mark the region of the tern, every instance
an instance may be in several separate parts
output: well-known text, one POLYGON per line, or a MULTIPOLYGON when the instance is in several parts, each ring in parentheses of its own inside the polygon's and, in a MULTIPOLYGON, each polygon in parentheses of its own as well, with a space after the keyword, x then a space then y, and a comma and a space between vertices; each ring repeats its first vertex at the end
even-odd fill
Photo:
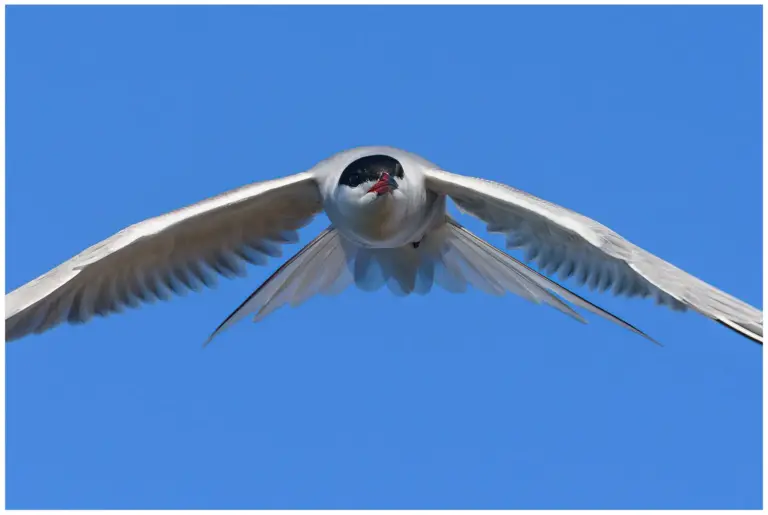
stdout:
POLYGON ((585 309, 652 340, 647 334, 547 277, 557 273, 561 280, 572 278, 592 289, 630 297, 649 298, 676 311, 693 310, 762 345, 762 312, 631 243, 607 227, 583 215, 503 184, 450 172, 413 153, 387 146, 363 146, 340 152, 295 175, 247 185, 154 218, 132 225, 6 295, 6 342, 46 331, 64 322, 79 323, 179 293, 213 285, 216 276, 243 276, 246 263, 264 265, 269 257, 281 256, 280 244, 298 242, 298 230, 324 211, 331 224, 272 274, 211 334, 210 339, 251 313, 257 321, 285 304, 296 306, 314 295, 339 293, 352 284, 366 291, 386 287, 397 295, 426 294, 436 285, 451 292, 463 292, 470 286, 494 295, 513 293, 535 303, 544 303, 579 321, 586 321, 573 307, 585 309), (524 250, 524 261, 536 264, 543 274, 467 230, 445 209, 448 197, 462 211, 485 222, 488 232, 504 234, 507 248, 524 250))

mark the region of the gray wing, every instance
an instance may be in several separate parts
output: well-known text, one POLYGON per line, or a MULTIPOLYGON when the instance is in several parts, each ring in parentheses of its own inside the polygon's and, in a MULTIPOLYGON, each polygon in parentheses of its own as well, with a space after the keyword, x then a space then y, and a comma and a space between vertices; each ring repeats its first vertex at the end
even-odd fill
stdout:
POLYGON ((525 249, 526 260, 535 262, 547 274, 558 272, 562 279, 573 276, 581 283, 602 291, 611 288, 614 294, 627 296, 652 297, 658 303, 680 311, 692 309, 761 344, 763 335, 761 311, 708 284, 633 244, 608 228, 583 215, 502 184, 482 179, 463 176, 439 170, 426 170, 426 186, 436 193, 450 196, 460 209, 486 222, 488 231, 505 233, 508 247, 525 249))
POLYGON ((45 274, 6 295, 6 342, 34 333, 41 333, 63 322, 84 323, 96 315, 103 316, 148 302, 212 285, 217 274, 229 277, 244 275, 244 261, 263 265, 269 256, 280 256, 280 244, 298 241, 297 230, 307 224, 322 208, 322 199, 312 171, 279 179, 251 184, 169 213, 138 223, 91 247, 45 274))

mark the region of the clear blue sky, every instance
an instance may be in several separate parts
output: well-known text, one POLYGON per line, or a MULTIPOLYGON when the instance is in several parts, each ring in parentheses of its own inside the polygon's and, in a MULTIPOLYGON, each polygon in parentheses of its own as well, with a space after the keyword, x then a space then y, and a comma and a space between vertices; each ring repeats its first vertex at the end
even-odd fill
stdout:
MULTIPOLYGON (((299 172, 336 151, 362 144, 389 144, 414 151, 455 172, 494 178, 591 216, 643 247, 760 308, 761 303, 761 7, 274 8, 8 7, 7 12, 7 288, 12 290, 127 225, 247 183, 299 172)), ((273 259, 267 267, 250 267, 248 279, 220 282, 218 288, 77 327, 67 326, 7 346, 7 502, 9 508, 760 508, 762 503, 762 348, 695 314, 679 315, 644 301, 587 295, 666 343, 662 349, 595 316, 585 327, 546 307, 508 297, 432 292, 428 297, 397 298, 385 291, 313 299, 298 309, 281 309, 259 324, 243 322, 201 350, 208 333, 283 261, 273 259), (393 325, 370 324, 386 313, 393 325)), ((302 232, 304 243, 328 223, 324 215, 302 232)), ((481 223, 462 215, 460 221, 486 236, 481 223)))

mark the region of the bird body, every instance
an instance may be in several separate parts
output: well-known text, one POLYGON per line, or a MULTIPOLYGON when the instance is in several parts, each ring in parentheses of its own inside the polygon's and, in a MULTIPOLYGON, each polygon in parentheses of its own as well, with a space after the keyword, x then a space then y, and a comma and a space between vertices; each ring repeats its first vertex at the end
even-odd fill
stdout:
POLYGON ((314 295, 338 293, 353 284, 368 291, 386 286, 397 295, 427 294, 434 285, 459 293, 471 286, 496 296, 510 292, 536 303, 545 303, 580 321, 586 321, 572 306, 583 308, 650 339, 645 333, 564 287, 468 231, 446 212, 446 199, 451 198, 460 210, 484 221, 489 231, 504 234, 507 247, 525 250, 525 260, 536 263, 544 273, 573 278, 591 288, 626 296, 651 297, 658 303, 683 312, 691 308, 762 345, 762 312, 643 250, 594 220, 516 189, 490 181, 451 173, 415 154, 392 147, 367 146, 341 152, 296 175, 248 185, 127 228, 6 295, 6 341, 47 330, 63 322, 82 323, 97 315, 103 316, 190 289, 213 285, 216 275, 231 277, 245 274, 244 263, 265 264, 268 257, 280 256, 280 244, 298 241, 297 231, 323 210, 332 223, 266 280, 214 332, 211 337, 252 313, 259 320, 284 304, 297 305, 314 295))

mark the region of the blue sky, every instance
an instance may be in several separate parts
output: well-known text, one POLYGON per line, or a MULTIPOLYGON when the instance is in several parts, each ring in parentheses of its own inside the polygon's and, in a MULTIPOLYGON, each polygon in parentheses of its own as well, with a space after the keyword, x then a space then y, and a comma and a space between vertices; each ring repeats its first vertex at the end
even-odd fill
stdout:
MULTIPOLYGON (((339 150, 362 144, 388 144, 412 150, 452 171, 502 181, 591 216, 659 256, 761 308, 761 7, 357 7, 7 7, 7 289, 14 289, 123 227, 249 182, 296 173, 339 150)), ((663 349, 594 316, 585 327, 553 310, 514 298, 433 291, 428 297, 397 298, 385 291, 316 298, 296 309, 281 309, 259 324, 241 323, 201 350, 208 333, 283 261, 273 259, 267 267, 250 267, 248 279, 220 282, 218 288, 77 327, 68 326, 6 346, 6 491, 8 508, 759 508, 762 504, 762 348, 695 314, 680 315, 643 301, 588 295, 667 344, 663 349), (397 323, 373 329, 370 320, 388 312, 397 323)), ((328 223, 323 215, 302 232, 304 243, 328 223)), ((486 236, 481 223, 461 215, 466 226, 486 236)))

